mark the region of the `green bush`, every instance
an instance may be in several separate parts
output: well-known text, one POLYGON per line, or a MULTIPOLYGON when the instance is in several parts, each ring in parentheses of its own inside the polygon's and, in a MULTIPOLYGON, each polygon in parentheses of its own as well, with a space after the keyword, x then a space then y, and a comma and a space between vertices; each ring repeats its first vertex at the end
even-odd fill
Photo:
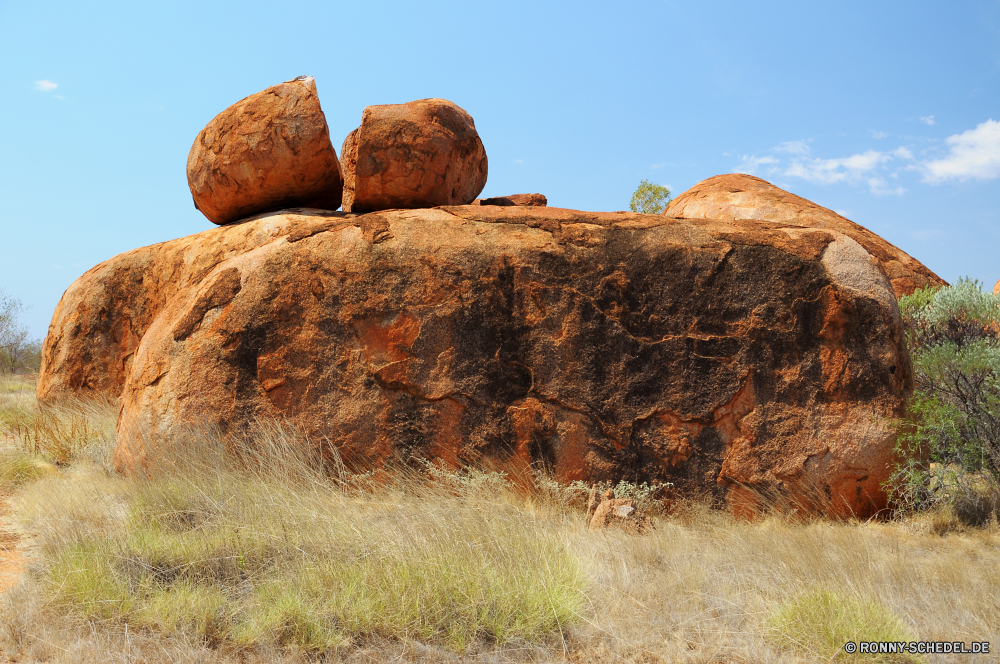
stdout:
POLYGON ((642 180, 640 184, 632 196, 630 204, 631 211, 646 214, 661 214, 670 201, 670 189, 664 186, 655 184, 647 180, 642 180))
POLYGON ((813 656, 823 661, 906 662, 918 662, 922 659, 908 653, 878 654, 847 653, 844 648, 847 642, 908 642, 917 640, 916 635, 905 627, 899 618, 879 603, 854 600, 842 593, 819 589, 798 595, 780 607, 771 617, 768 624, 771 638, 781 646, 813 656))
POLYGON ((903 458, 889 484, 897 505, 905 511, 946 506, 965 524, 982 525, 995 515, 1000 484, 1000 312, 1000 297, 982 291, 980 283, 964 278, 952 286, 923 289, 899 300, 914 369, 915 389, 906 419, 901 426, 897 451, 903 458))

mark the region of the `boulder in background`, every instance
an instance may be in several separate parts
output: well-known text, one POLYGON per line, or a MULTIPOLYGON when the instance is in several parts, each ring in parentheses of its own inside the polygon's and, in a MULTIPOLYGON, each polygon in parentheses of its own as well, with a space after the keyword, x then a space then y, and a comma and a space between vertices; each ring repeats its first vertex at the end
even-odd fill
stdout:
POLYGON ((779 188, 758 177, 739 173, 714 176, 697 184, 674 199, 663 213, 667 216, 692 219, 742 219, 775 222, 808 228, 819 228, 837 231, 851 237, 877 259, 891 281, 896 297, 912 294, 914 290, 928 286, 947 285, 944 281, 918 261, 871 231, 828 209, 779 188))

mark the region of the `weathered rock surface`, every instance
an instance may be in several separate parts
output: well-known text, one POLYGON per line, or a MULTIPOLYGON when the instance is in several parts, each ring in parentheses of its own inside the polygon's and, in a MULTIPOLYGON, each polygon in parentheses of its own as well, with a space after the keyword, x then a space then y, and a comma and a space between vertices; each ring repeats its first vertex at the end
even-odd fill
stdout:
POLYGON ((486 183, 488 169, 487 156, 471 116, 457 105, 445 99, 424 99, 403 104, 370 106, 365 108, 360 126, 345 138, 341 155, 344 184, 343 205, 346 212, 359 212, 469 204, 479 195, 486 183))
POLYGON ((1000 280, 998 280, 998 281, 993 288, 993 293, 997 295, 1000 295, 1000 280))
POLYGON ((485 198, 486 199, 476 199, 471 203, 472 205, 503 206, 526 206, 547 207, 547 199, 543 194, 534 193, 532 194, 515 194, 506 196, 485 198))
POLYGON ((335 210, 340 207, 343 188, 340 166, 319 101, 313 77, 300 77, 250 96, 231 106, 214 118, 198 135, 189 153, 187 171, 188 183, 196 206, 212 223, 225 224, 259 213, 293 207, 306 207, 335 210))
POLYGON ((744 174, 728 174, 711 177, 697 184, 674 199, 663 213, 667 216, 692 219, 745 219, 778 222, 794 226, 835 230, 854 239, 879 261, 891 281, 896 296, 908 295, 918 288, 947 284, 943 280, 918 261, 874 233, 830 210, 781 189, 760 178, 744 174))
POLYGON ((47 340, 40 391, 116 384, 116 372, 126 372, 115 464, 125 471, 149 463, 151 445, 185 422, 208 422, 235 433, 258 418, 282 417, 335 446, 349 462, 361 465, 403 462, 415 455, 457 462, 547 466, 560 480, 672 481, 678 495, 711 494, 737 507, 757 492, 778 493, 828 513, 870 515, 886 502, 880 484, 888 475, 894 437, 883 418, 898 415, 912 380, 892 287, 874 259, 856 242, 836 232, 771 222, 690 220, 626 213, 589 213, 555 208, 458 206, 364 214, 274 214, 120 256, 86 274, 63 298, 47 340))
POLYGON ((67 394, 86 394, 106 393, 116 397, 121 393, 136 350, 147 329, 171 298, 181 290, 196 287, 215 266, 229 258, 288 235, 305 217, 314 221, 329 213, 319 210, 304 210, 306 217, 289 210, 284 214, 267 216, 256 221, 215 228, 195 235, 129 251, 96 266, 77 279, 65 292, 55 310, 42 350, 42 364, 37 387, 37 396, 43 403, 67 394))

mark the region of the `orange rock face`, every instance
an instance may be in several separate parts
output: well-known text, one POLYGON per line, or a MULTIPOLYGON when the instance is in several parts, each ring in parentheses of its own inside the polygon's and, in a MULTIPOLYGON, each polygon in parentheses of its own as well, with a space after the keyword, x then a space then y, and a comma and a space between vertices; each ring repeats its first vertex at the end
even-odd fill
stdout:
POLYGON ((226 224, 258 213, 296 207, 338 210, 344 188, 339 161, 330 139, 329 132, 312 77, 300 77, 247 97, 216 116, 199 134, 190 150, 187 166, 188 183, 197 208, 213 223, 226 224))
POLYGON ((891 281, 896 297, 912 294, 914 290, 929 286, 947 285, 944 281, 918 261, 872 232, 826 208, 776 187, 762 179, 746 174, 725 174, 706 179, 680 195, 672 201, 663 214, 667 216, 692 219, 737 219, 760 220, 811 228, 819 228, 838 231, 854 239, 878 260, 891 281))
POLYGON ((993 293, 996 295, 1000 295, 1000 280, 998 280, 998 281, 993 288, 993 293))
POLYGON ((304 210, 270 215, 124 254, 89 271, 63 296, 46 340, 39 396, 122 387, 116 464, 124 471, 152 464, 151 450, 185 423, 209 423, 236 433, 258 418, 280 417, 334 447, 358 468, 403 462, 414 456, 522 468, 530 464, 546 466, 559 480, 672 482, 678 496, 707 494, 739 508, 760 494, 783 496, 822 513, 869 515, 886 504, 880 484, 889 475, 894 436, 885 419, 899 414, 912 381, 893 290, 879 266, 860 245, 840 233, 773 222, 692 220, 626 213, 594 213, 543 207, 448 206, 357 215, 304 210))
POLYGON ((365 107, 360 126, 345 138, 341 155, 344 178, 344 211, 365 212, 390 209, 420 208, 471 203, 482 190, 487 180, 487 156, 471 116, 452 102, 442 99, 425 99, 402 104, 365 107))
MULTIPOLYGON (((303 217, 289 209, 285 214, 269 216, 258 221, 215 228, 192 236, 129 251, 96 266, 77 279, 67 290, 56 307, 42 350, 42 365, 37 386, 37 397, 43 401, 50 401, 66 394, 120 394, 140 340, 169 300, 179 292, 197 286, 214 267, 225 260, 288 235, 303 217)), ((308 210, 308 219, 323 219, 323 211, 308 210)))

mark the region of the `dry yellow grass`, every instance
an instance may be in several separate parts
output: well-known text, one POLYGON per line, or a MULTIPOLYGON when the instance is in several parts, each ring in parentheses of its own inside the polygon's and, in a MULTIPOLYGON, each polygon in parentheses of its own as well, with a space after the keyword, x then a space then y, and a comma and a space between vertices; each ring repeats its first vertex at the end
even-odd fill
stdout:
MULTIPOLYGON (((1000 648, 1000 533, 997 528, 967 529, 940 515, 887 523, 799 521, 772 516, 746 522, 698 504, 684 504, 646 536, 586 531, 584 511, 559 503, 557 491, 525 494, 490 474, 397 477, 390 483, 320 472, 308 457, 294 453, 294 435, 271 425, 253 434, 261 453, 236 466, 210 435, 181 435, 176 473, 152 479, 116 478, 107 467, 109 406, 89 406, 91 444, 74 447, 61 471, 19 488, 15 503, 20 524, 38 537, 40 551, 24 584, 0 597, 0 661, 103 662, 118 658, 134 662, 382 661, 773 662, 864 661, 830 649, 839 632, 809 634, 811 610, 827 621, 824 602, 864 608, 866 620, 843 627, 873 639, 885 634, 929 640, 991 641, 993 651, 1000 648), (802 619, 794 630, 783 621, 791 607, 802 619)), ((927 656, 923 661, 988 661, 971 657, 927 656)))

